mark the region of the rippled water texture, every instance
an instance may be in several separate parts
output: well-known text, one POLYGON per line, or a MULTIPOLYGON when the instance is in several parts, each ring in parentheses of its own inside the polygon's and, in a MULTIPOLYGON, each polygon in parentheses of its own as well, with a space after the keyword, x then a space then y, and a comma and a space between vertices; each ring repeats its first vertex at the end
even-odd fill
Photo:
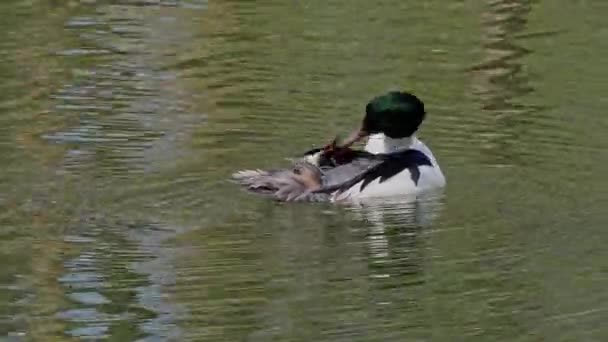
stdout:
POLYGON ((0 335, 11 341, 68 341, 84 339, 127 341, 608 341, 608 214, 608 137, 607 0, 362 1, 110 0, 4 0, 0 2, 0 248, 0 335), (419 136, 433 149, 448 179, 445 194, 406 201, 336 207, 325 204, 279 204, 245 193, 227 180, 231 172, 243 168, 280 166, 289 158, 352 128, 360 119, 365 103, 373 96, 395 87, 410 90, 426 101, 429 116, 419 136))

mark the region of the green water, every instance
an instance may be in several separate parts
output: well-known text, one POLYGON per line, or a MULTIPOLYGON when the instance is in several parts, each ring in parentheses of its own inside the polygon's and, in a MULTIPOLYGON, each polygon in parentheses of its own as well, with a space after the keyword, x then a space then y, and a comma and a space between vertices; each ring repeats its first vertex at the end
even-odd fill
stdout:
POLYGON ((370 1, 102 0, 5 0, 0 3, 0 297, 0 335, 11 341, 70 341, 83 339, 125 341, 608 341, 608 214, 608 135, 607 2, 603 0, 370 1), (378 203, 363 207, 275 203, 243 193, 227 180, 230 173, 241 168, 279 166, 289 157, 355 127, 369 98, 395 87, 413 92, 425 100, 429 115, 419 136, 433 149, 449 182, 444 195, 409 203, 378 203))

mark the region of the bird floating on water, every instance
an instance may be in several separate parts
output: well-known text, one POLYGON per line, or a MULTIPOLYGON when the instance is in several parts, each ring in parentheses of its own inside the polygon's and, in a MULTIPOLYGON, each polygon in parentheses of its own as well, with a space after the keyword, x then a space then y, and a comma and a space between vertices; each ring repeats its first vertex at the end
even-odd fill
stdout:
POLYGON ((426 116, 423 102, 411 93, 397 91, 392 91, 372 99, 366 106, 365 115, 361 124, 347 139, 339 144, 336 140, 322 148, 310 150, 297 160, 291 168, 278 170, 245 170, 234 173, 232 178, 251 192, 267 195, 281 201, 337 202, 374 197, 409 195, 417 194, 424 191, 441 189, 445 186, 446 180, 431 150, 414 135, 426 116), (351 149, 352 144, 367 138, 364 150, 351 149))

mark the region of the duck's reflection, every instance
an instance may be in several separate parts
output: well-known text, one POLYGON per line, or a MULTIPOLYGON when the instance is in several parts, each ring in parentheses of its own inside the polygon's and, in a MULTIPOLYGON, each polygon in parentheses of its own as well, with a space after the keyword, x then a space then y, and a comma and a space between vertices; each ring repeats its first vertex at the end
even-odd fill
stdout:
POLYGON ((419 283, 423 272, 423 266, 427 247, 426 243, 429 229, 442 210, 444 195, 443 190, 405 197, 368 199, 364 201, 355 201, 348 207, 357 217, 365 222, 367 227, 366 242, 369 258, 369 274, 371 278, 382 279, 397 278, 393 280, 388 280, 388 284, 399 285, 419 283), (403 278, 406 274, 413 277, 408 279, 403 278))
MULTIPOLYGON (((429 331, 426 315, 429 288, 423 285, 430 278, 427 272, 430 229, 441 211, 444 193, 428 193, 422 196, 393 198, 387 197, 362 200, 342 206, 327 204, 282 203, 278 204, 267 201, 251 202, 236 215, 247 215, 250 223, 237 229, 230 229, 234 222, 245 222, 240 218, 218 230, 217 238, 225 240, 220 249, 215 235, 211 240, 208 234, 201 243, 208 244, 208 248, 196 249, 210 252, 190 259, 196 260, 196 269, 206 269, 204 277, 214 277, 219 284, 208 284, 205 288, 235 289, 249 304, 237 308, 239 323, 256 327, 247 333, 249 341, 266 341, 272 339, 291 339, 295 336, 304 336, 306 341, 324 340, 330 334, 338 333, 342 336, 366 336, 370 331, 374 334, 410 334, 414 325, 421 331, 429 331), (222 272, 221 277, 214 276, 217 265, 229 265, 230 272, 222 272), (252 305, 256 314, 248 317, 252 305)), ((197 290, 197 294, 214 292, 197 290)), ((205 320, 200 324, 212 324, 205 320)))

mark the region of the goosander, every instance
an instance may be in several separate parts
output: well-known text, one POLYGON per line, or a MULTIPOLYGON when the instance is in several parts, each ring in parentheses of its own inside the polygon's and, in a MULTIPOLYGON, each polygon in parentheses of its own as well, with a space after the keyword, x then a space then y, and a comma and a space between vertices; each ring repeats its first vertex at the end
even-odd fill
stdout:
POLYGON ((286 201, 323 201, 338 202, 351 200, 386 196, 415 195, 423 191, 440 189, 445 186, 446 180, 432 152, 415 134, 426 115, 423 102, 411 93, 397 91, 392 91, 371 100, 367 105, 362 123, 346 140, 339 145, 335 142, 324 147, 310 150, 290 169, 265 171, 261 170, 245 170, 234 173, 232 178, 251 191, 272 196, 276 199, 286 201), (368 138, 364 150, 354 150, 349 147, 364 138, 368 138))

